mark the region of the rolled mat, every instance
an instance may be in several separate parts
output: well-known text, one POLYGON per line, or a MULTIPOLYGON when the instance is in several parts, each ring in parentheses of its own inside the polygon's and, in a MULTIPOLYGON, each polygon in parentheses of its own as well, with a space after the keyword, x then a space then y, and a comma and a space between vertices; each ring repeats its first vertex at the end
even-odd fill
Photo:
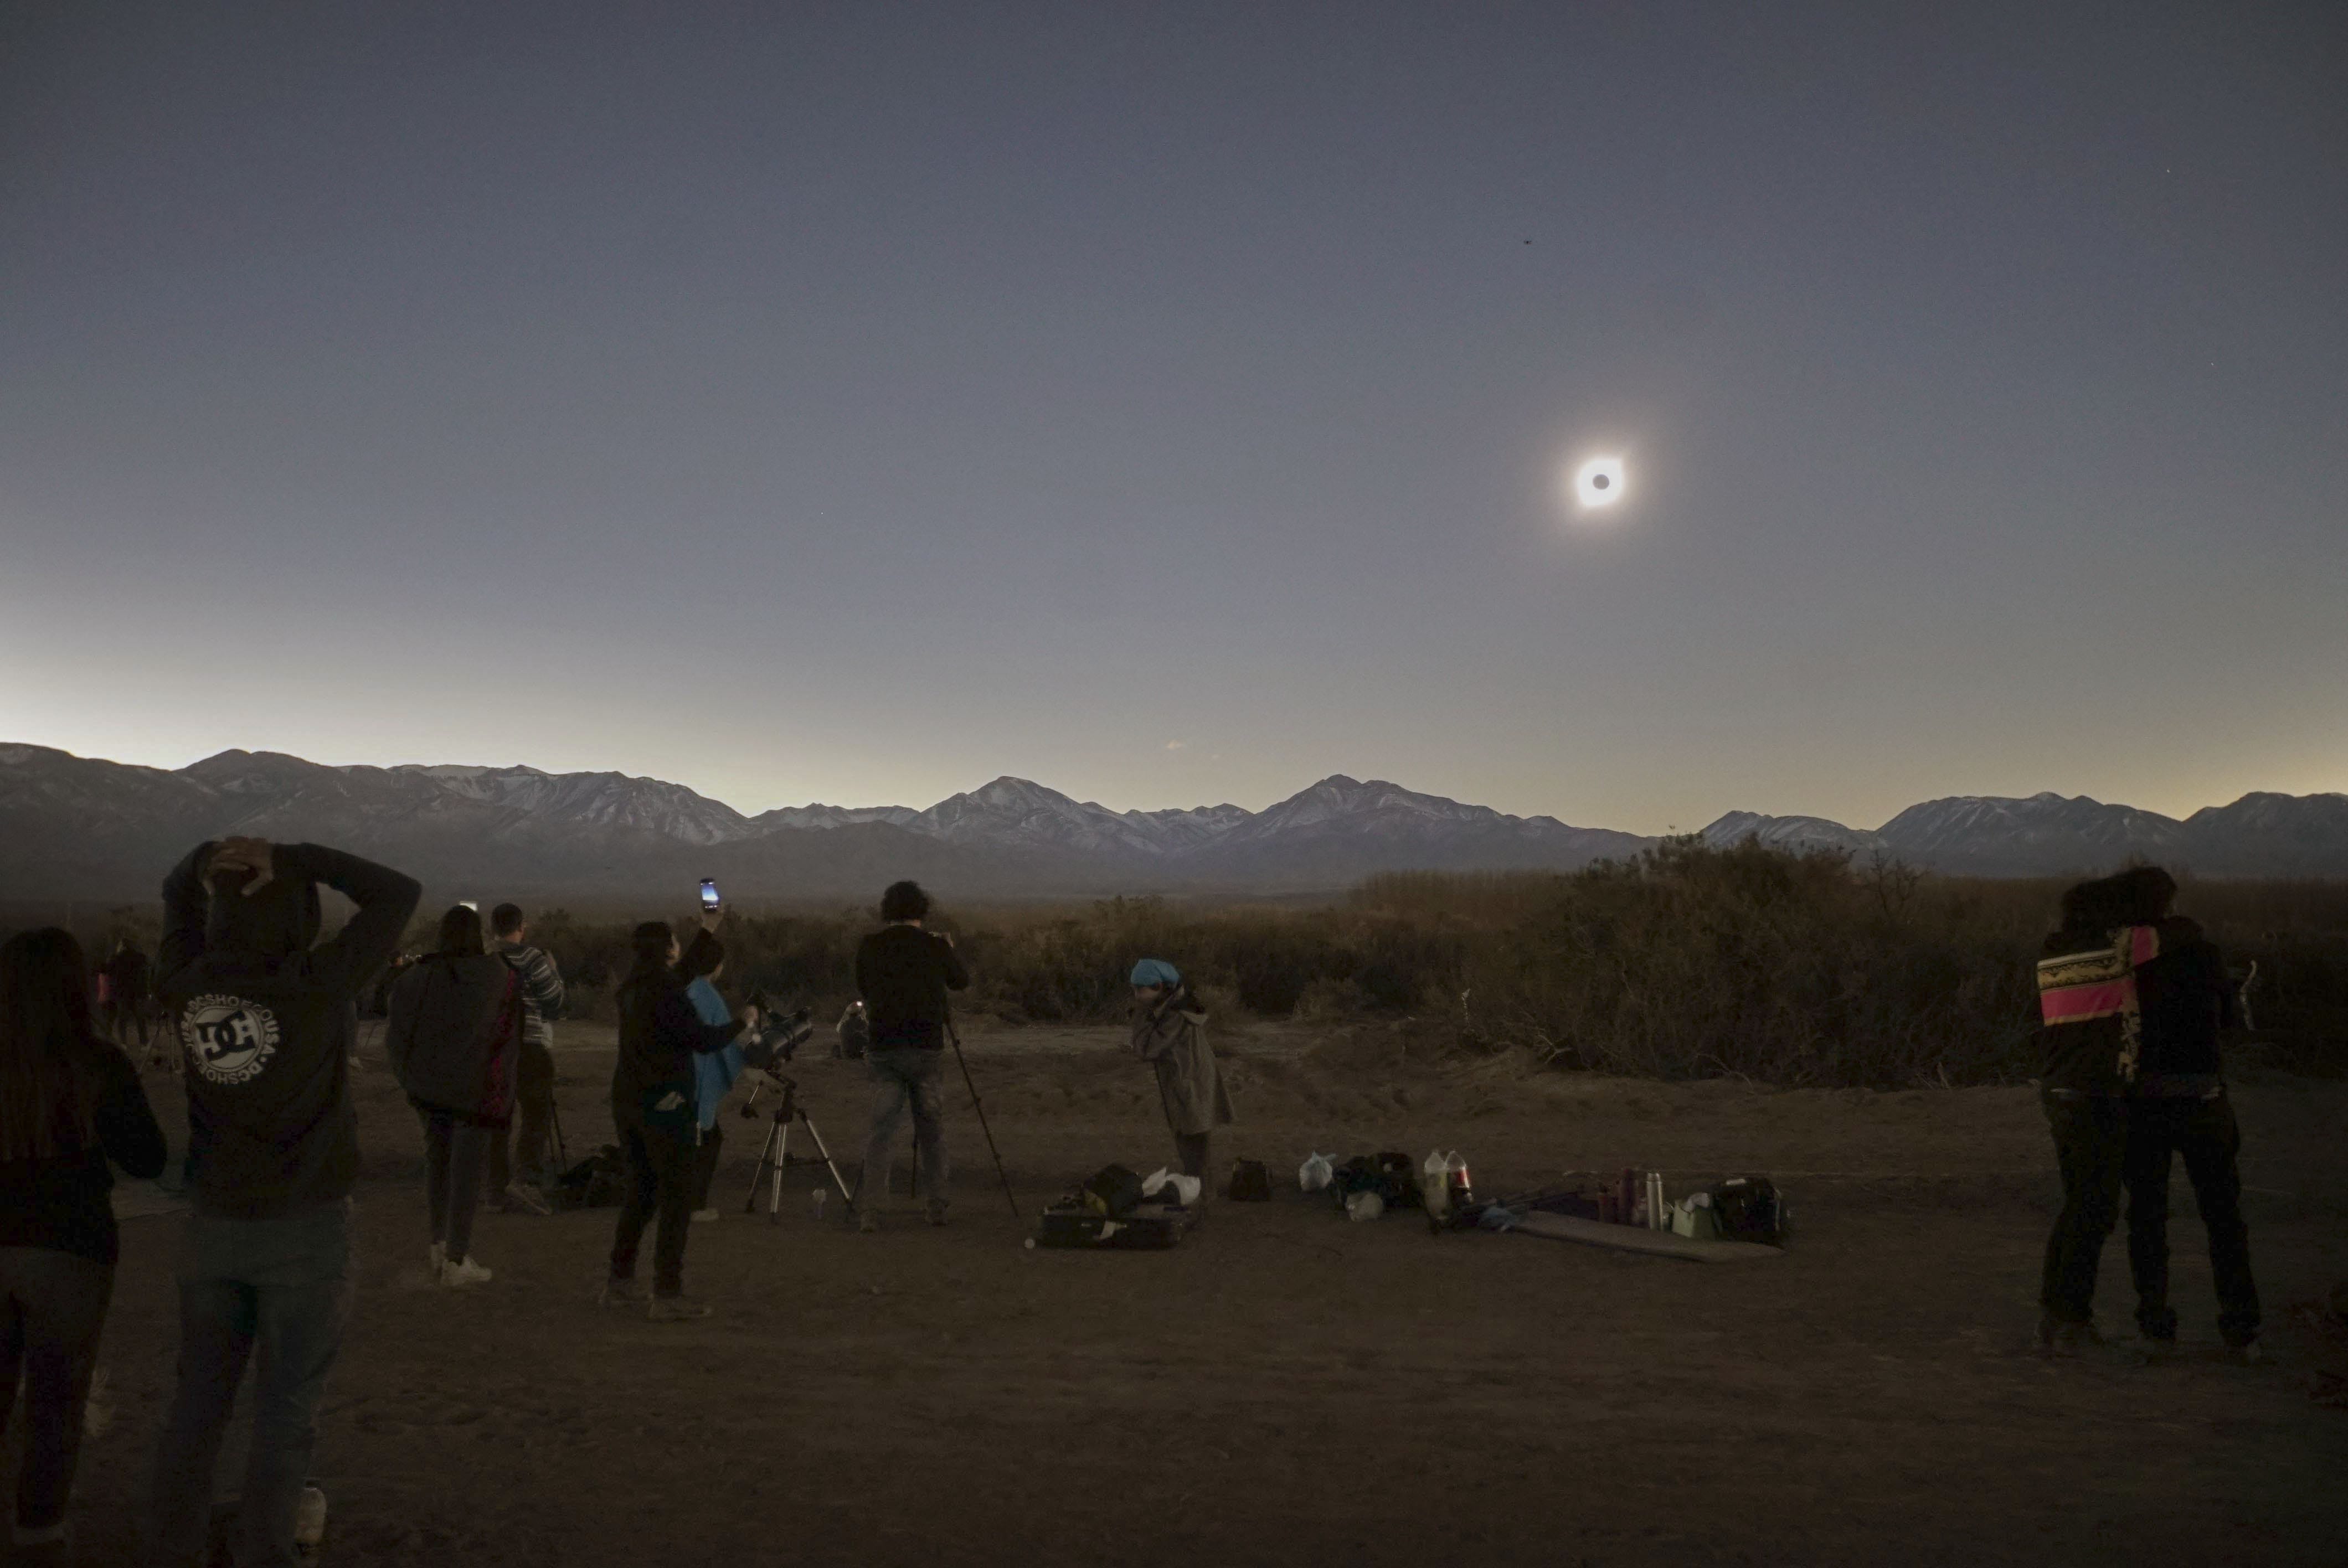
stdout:
POLYGON ((1744 1242, 1692 1240, 1665 1232, 1534 1211, 1510 1228, 1516 1233, 1703 1263, 1734 1263, 1781 1256, 1781 1248, 1744 1242))

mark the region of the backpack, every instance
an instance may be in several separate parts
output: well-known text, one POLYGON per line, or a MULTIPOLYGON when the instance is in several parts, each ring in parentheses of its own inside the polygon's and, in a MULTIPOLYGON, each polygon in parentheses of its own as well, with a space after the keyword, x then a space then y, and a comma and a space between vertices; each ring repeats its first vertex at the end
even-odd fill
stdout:
POLYGON ((1767 1177, 1736 1177, 1726 1180, 1710 1190, 1711 1208, 1721 1239, 1784 1246, 1790 1237, 1790 1214, 1787 1204, 1767 1177))
POLYGON ((624 1200, 624 1163, 616 1145, 605 1144, 557 1177, 549 1194, 553 1206, 561 1211, 620 1205, 624 1200))
POLYGON ((1232 1202, 1269 1202, 1272 1195, 1271 1181, 1267 1168, 1262 1162, 1243 1159, 1234 1162, 1226 1194, 1232 1202))
POLYGON ((1081 1191, 1098 1202, 1102 1213, 1113 1219, 1128 1218, 1143 1200, 1142 1180, 1138 1174, 1121 1165, 1112 1164, 1105 1167, 1083 1184, 1081 1191))
POLYGON ((1418 1185, 1416 1169, 1409 1156, 1398 1152, 1385 1152, 1372 1155, 1354 1156, 1336 1168, 1330 1189, 1340 1207, 1354 1194, 1365 1191, 1378 1194, 1386 1210, 1424 1206, 1424 1196, 1418 1185))
POLYGON ((397 1081, 413 1102, 431 1108, 499 1123, 511 1116, 514 1102, 514 1071, 523 1016, 520 974, 509 961, 436 957, 415 965, 393 988, 386 1036, 386 1053, 397 1081))

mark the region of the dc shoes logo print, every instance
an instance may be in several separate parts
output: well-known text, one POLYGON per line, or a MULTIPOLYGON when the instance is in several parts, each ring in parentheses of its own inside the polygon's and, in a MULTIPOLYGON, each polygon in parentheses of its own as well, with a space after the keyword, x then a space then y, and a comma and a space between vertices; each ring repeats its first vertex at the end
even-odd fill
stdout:
POLYGON ((216 994, 195 997, 186 1005, 181 1016, 181 1037, 192 1068, 209 1082, 227 1086, 243 1084, 261 1075, 276 1051, 280 1036, 279 1024, 273 1012, 235 995, 216 994))

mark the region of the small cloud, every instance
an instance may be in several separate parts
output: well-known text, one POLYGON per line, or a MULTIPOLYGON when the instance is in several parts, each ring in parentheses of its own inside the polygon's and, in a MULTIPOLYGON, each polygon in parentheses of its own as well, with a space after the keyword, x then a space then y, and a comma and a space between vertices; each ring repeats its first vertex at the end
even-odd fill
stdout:
POLYGON ((1164 749, 1170 752, 1186 749, 1186 743, 1179 740, 1170 740, 1165 743, 1164 749))

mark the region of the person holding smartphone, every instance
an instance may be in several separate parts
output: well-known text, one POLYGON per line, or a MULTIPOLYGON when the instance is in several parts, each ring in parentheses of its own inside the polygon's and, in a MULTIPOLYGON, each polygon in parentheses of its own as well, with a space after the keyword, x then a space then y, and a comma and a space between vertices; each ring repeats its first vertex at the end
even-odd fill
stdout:
POLYGON ((626 1164, 625 1191, 601 1299, 606 1306, 644 1306, 653 1322, 679 1321, 708 1316, 710 1308, 683 1293, 683 1267, 694 1197, 696 1116, 695 1057, 717 1052, 757 1022, 757 1009, 746 1007, 739 1017, 722 1023, 703 1022, 688 992, 692 980, 721 964, 724 948, 715 937, 724 912, 712 900, 715 886, 705 883, 703 912, 690 948, 683 947, 667 922, 646 922, 633 931, 634 964, 618 990, 619 1050, 613 1087, 613 1111, 626 1164), (643 1232, 657 1218, 653 1291, 648 1302, 634 1276, 643 1232))

